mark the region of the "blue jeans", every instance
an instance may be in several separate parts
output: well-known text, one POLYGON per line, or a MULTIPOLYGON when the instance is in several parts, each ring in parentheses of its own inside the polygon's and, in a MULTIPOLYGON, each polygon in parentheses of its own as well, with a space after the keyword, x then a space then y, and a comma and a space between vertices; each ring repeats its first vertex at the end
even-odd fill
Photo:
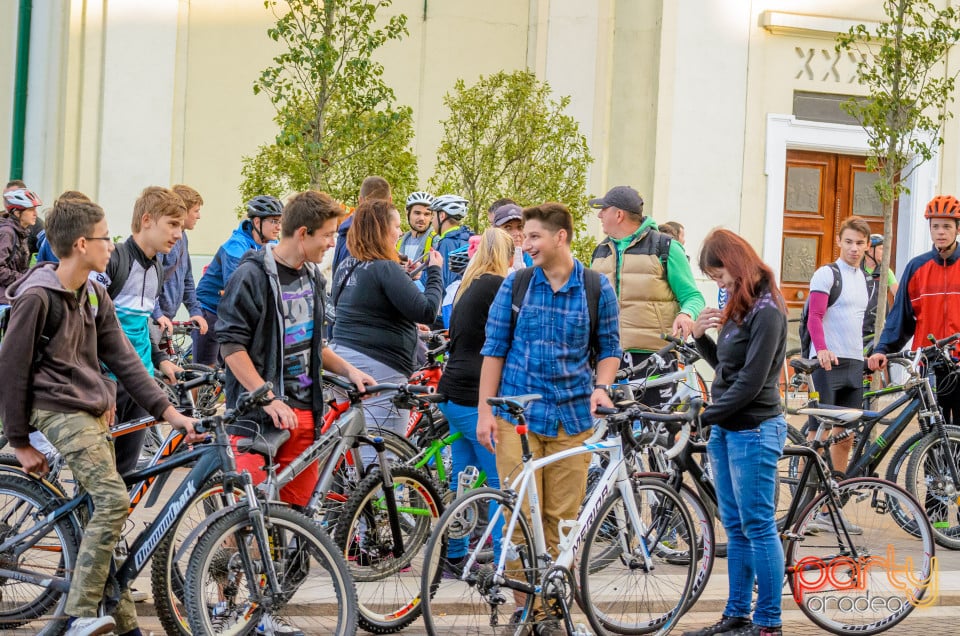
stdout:
POLYGON ((743 431, 731 431, 713 425, 708 444, 708 453, 714 476, 721 520, 728 537, 728 558, 729 597, 723 615, 734 617, 750 617, 753 587, 756 580, 759 594, 752 622, 762 627, 781 626, 781 599, 784 576, 784 553, 776 526, 774 501, 777 463, 785 444, 787 425, 782 415, 761 422, 759 427, 743 431))
MULTIPOLYGON (((438 405, 448 421, 451 434, 459 431, 463 436, 451 445, 452 457, 452 473, 450 477, 450 488, 456 490, 460 473, 468 466, 474 466, 486 474, 486 486, 499 489, 500 483, 498 475, 495 455, 478 443, 476 432, 478 407, 465 406, 448 401, 438 405)), ((456 558, 466 555, 468 548, 468 538, 450 539, 448 546, 448 558, 456 558)), ((504 521, 501 515, 492 534, 495 558, 500 559, 500 543, 504 521)), ((488 519, 493 517, 495 510, 491 504, 488 519)))

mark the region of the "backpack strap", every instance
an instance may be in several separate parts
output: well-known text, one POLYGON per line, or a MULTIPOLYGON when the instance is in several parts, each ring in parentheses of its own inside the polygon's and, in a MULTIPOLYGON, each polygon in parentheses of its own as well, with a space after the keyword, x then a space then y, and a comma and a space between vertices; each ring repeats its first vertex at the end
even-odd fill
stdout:
POLYGON ((509 340, 512 342, 518 316, 520 312, 534 273, 534 267, 528 267, 517 271, 512 284, 510 335, 509 340))
POLYGON ((129 276, 131 264, 130 254, 125 244, 122 243, 117 245, 115 250, 108 265, 107 272, 109 279, 109 283, 107 286, 108 295, 114 300, 121 291, 125 283, 129 276))
POLYGON ((664 278, 666 281, 668 260, 672 241, 672 237, 670 235, 663 233, 657 231, 658 237, 657 236, 656 254, 661 263, 664 273, 664 278))
POLYGON ((834 281, 828 296, 828 307, 834 305, 837 301, 842 291, 842 276, 839 267, 836 262, 833 262, 828 265, 833 273, 834 281))

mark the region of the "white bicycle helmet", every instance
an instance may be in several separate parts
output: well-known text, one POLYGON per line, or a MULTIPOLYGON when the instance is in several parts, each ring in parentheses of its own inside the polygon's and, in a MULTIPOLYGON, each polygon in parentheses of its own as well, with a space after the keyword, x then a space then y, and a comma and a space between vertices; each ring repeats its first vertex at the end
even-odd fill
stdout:
POLYGON ((444 212, 449 216, 460 219, 466 216, 469 202, 464 198, 458 195, 452 194, 446 194, 436 197, 430 205, 430 209, 436 212, 444 212))
POLYGON ((3 195, 5 208, 8 213, 16 211, 20 211, 41 206, 42 202, 38 196, 33 192, 25 188, 18 188, 4 193, 3 195))
POLYGON ((419 204, 425 205, 429 207, 434 201, 436 199, 430 193, 423 191, 417 191, 409 195, 406 200, 405 207, 408 213, 412 206, 419 204))

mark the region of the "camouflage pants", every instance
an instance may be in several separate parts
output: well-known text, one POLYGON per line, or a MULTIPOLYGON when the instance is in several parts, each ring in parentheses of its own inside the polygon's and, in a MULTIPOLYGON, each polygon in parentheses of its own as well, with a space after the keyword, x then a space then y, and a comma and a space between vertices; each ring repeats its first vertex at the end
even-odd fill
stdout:
MULTIPOLYGON (((80 617, 96 617, 110 568, 110 560, 128 515, 128 492, 116 468, 114 445, 105 420, 83 412, 63 413, 34 409, 31 414, 31 425, 44 434, 63 456, 74 477, 91 496, 94 506, 93 514, 85 528, 77 556, 77 561, 65 610, 68 615, 80 617)), ((129 590, 124 590, 114 616, 117 623, 117 632, 122 634, 137 627, 136 611, 129 590)))

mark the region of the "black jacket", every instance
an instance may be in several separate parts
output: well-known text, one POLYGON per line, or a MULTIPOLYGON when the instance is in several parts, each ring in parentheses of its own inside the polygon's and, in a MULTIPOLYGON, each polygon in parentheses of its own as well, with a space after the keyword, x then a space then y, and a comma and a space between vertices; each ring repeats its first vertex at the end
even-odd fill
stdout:
MULTIPOLYGON (((283 383, 283 313, 276 262, 272 254, 273 245, 266 245, 263 250, 247 252, 236 271, 230 278, 218 308, 217 335, 224 358, 242 349, 248 353, 256 369, 264 380, 273 384, 274 393, 279 396, 285 395, 283 383)), ((312 407, 315 421, 319 421, 324 411, 322 384, 322 341, 325 299, 325 281, 312 263, 305 263, 305 267, 312 281, 314 294, 314 325, 310 372, 313 383, 312 407)), ((228 368, 225 389, 228 408, 236 405, 237 396, 245 390, 228 368)), ((231 433, 250 436, 251 430, 234 428, 231 433)), ((264 414, 259 418, 261 425, 272 426, 270 418, 264 414)))

